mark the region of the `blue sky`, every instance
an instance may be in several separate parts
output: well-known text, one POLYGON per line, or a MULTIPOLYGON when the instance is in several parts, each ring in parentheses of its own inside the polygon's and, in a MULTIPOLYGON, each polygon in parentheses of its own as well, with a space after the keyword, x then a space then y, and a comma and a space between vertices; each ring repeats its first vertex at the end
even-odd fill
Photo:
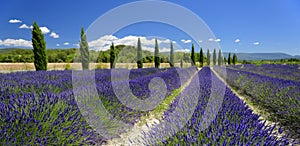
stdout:
MULTIPOLYGON (((214 34, 216 38, 209 41, 218 42, 224 52, 281 52, 293 55, 300 55, 300 1, 296 0, 249 0, 245 1, 235 0, 192 0, 186 1, 172 0, 172 2, 182 6, 190 10, 201 18, 208 26, 214 34)), ((24 1, 16 0, 5 0, 0 6, 0 48, 15 47, 30 47, 31 34, 30 27, 35 19, 45 34, 48 48, 66 48, 75 47, 79 40, 81 27, 87 28, 99 17, 108 11, 116 7, 134 1, 125 1, 91 0, 87 1, 55 0, 48 1, 28 0, 24 1)), ((128 26, 113 34, 106 34, 111 36, 116 40, 120 42, 127 42, 131 39, 136 39, 136 36, 145 37, 145 42, 155 37, 161 38, 163 44, 165 40, 171 40, 176 42, 177 50, 190 49, 192 43, 197 44, 199 40, 194 40, 187 34, 171 26, 165 24, 152 22, 145 22, 128 26)), ((167 49, 167 45, 161 44, 167 49)), ((198 44, 195 50, 199 50, 198 44)), ((177 19, 180 21, 180 14, 177 19)), ((114 19, 122 19, 120 18, 111 18, 114 19)), ((200 40, 204 42, 208 40, 200 40)))

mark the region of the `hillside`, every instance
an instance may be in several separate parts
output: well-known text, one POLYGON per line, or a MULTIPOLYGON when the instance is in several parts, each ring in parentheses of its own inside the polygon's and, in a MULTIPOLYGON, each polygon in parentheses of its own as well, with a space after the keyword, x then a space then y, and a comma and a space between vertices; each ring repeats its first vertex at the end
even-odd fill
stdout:
MULTIPOLYGON (((34 59, 33 57, 33 53, 31 49, 8 48, 6 49, 0 49, 0 62, 5 63, 10 63, 23 62, 32 63, 34 59)), ((78 59, 79 53, 75 53, 79 50, 76 48, 72 48, 68 49, 47 49, 48 58, 48 62, 51 63, 74 62, 78 62, 78 59)), ((119 63, 131 63, 136 62, 136 54, 137 50, 134 46, 117 45, 115 50, 117 55, 121 50, 125 50, 118 56, 117 61, 119 63)), ((99 62, 108 63, 110 60, 110 50, 102 51, 100 51, 90 50, 90 60, 93 62, 99 62)), ((153 62, 153 52, 143 50, 143 59, 144 63, 148 63, 153 62)), ((180 53, 176 53, 175 58, 175 62, 180 62, 181 58, 183 58, 185 62, 189 62, 190 59, 188 54, 180 53)), ((169 58, 169 54, 160 53, 161 61, 163 63, 168 63, 169 58)))
MULTIPOLYGON (((7 62, 11 63, 18 62, 33 62, 33 54, 31 49, 11 48, 0 49, 0 62, 7 62)), ((79 50, 76 48, 71 48, 67 49, 47 49, 48 55, 48 60, 50 63, 67 62, 78 62, 74 58, 78 57, 76 53, 79 50)), ((300 55, 293 56, 288 54, 282 53, 237 53, 238 59, 239 61, 248 60, 246 61, 261 60, 278 60, 282 59, 295 58, 300 59, 300 55)), ((131 63, 136 62, 136 53, 137 49, 133 46, 117 45, 116 50, 117 55, 122 49, 126 49, 119 56, 117 62, 122 63, 131 63)), ((90 60, 97 62, 101 62, 108 63, 110 59, 110 50, 102 51, 98 51, 90 50, 90 60)), ((181 58, 185 62, 189 62, 190 58, 190 53, 176 52, 175 55, 175 62, 180 62, 181 58)), ((143 54, 144 58, 143 59, 144 63, 148 63, 153 62, 153 52, 148 51, 143 49, 143 54)), ((169 53, 167 52, 160 53, 161 57, 161 62, 167 63, 169 59, 169 53)), ((200 59, 199 58, 199 54, 200 53, 196 52, 196 60, 200 59)), ((226 52, 222 54, 227 58, 229 53, 226 52)))

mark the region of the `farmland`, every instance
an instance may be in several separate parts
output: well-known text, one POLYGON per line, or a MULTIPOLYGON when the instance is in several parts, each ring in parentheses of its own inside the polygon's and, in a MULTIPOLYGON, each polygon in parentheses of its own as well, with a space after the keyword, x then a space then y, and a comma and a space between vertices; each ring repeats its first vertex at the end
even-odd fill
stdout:
POLYGON ((300 129, 299 124, 300 113, 299 109, 300 105, 299 100, 300 92, 300 85, 298 79, 299 78, 297 65, 263 65, 259 67, 255 67, 251 65, 247 65, 239 70, 240 67, 225 68, 219 67, 213 67, 219 74, 225 78, 227 83, 232 87, 237 90, 242 94, 248 96, 247 100, 252 104, 264 111, 267 115, 267 118, 271 121, 273 121, 284 127, 288 130, 290 134, 295 136, 295 137, 299 138, 300 129), (289 74, 288 76, 283 74, 283 70, 289 74), (248 69, 248 71, 244 71, 248 69))
MULTIPOLYGON (((155 116, 160 122, 149 128, 148 132, 144 134, 140 141, 145 144, 163 145, 290 145, 298 143, 294 139, 299 138, 299 107, 300 87, 297 74, 293 74, 289 79, 284 76, 275 76, 267 71, 256 71, 251 68, 252 72, 245 71, 247 67, 241 68, 237 66, 222 67, 217 66, 213 67, 204 67, 198 71, 192 67, 182 68, 169 68, 161 69, 153 68, 131 69, 129 79, 125 79, 122 75, 122 71, 128 70, 120 68, 115 81, 111 81, 111 69, 100 69, 94 71, 95 76, 87 76, 93 71, 78 71, 82 73, 74 76, 71 70, 33 71, 0 74, 0 108, 1 112, 0 131, 0 145, 61 145, 65 144, 76 145, 85 145, 108 144, 111 139, 105 137, 96 131, 83 116, 84 111, 78 107, 78 102, 75 98, 74 92, 78 89, 86 96, 90 91, 90 85, 86 83, 90 80, 95 80, 97 92, 99 96, 83 98, 96 100, 100 99, 111 116, 133 127, 138 124, 146 124, 148 116, 155 111, 161 112, 155 116), (166 97, 162 103, 170 103, 166 105, 162 104, 149 111, 134 110, 124 105, 116 96, 113 89, 113 83, 123 87, 128 81, 133 94, 140 99, 145 100, 150 97, 150 89, 148 85, 152 79, 157 77, 162 78, 166 85, 166 97), (277 123, 277 125, 270 125, 247 105, 249 101, 270 115, 267 120, 277 123), (248 97, 247 103, 233 93, 231 88, 227 87, 212 71, 213 68, 234 90, 240 91, 248 97), (208 117, 206 117, 207 107, 209 112, 216 113, 210 124, 203 128, 208 117), (181 86, 181 82, 185 83, 190 79, 194 80, 182 90, 180 94, 175 94, 181 86), (197 101, 186 100, 184 105, 180 105, 183 95, 187 97, 195 97, 197 101), (161 131, 167 127, 167 131, 179 130, 175 133, 171 133, 168 138, 164 138, 166 131, 161 131), (186 113, 177 111, 187 111, 194 103, 195 107, 190 116, 186 113), (178 129, 176 123, 187 120, 185 125, 178 129), (171 121, 171 125, 164 125, 165 121, 171 121), (184 73, 182 77, 178 77, 178 72, 184 73), (72 84, 72 78, 76 78, 76 82, 72 84), (218 86, 212 90, 213 85, 218 86), (193 78, 192 73, 197 73, 193 78), (193 81, 199 81, 198 85, 193 81), (142 119, 146 121, 145 123, 141 122, 142 119), (177 96, 172 97, 173 93, 177 96)), ((101 126, 110 127, 112 122, 100 120, 101 126)), ((101 111, 92 110, 93 113, 103 116, 101 111)), ((136 145, 136 141, 130 140, 129 143, 136 145)), ((293 69, 298 67, 292 66, 285 66, 293 69)))
POLYGON ((0 146, 300 146, 300 6, 299 0, 274 0, 264 1, 260 0, 242 1, 196 0, 181 1, 177 0, 135 0, 103 1, 99 0, 77 1, 54 0, 40 2, 32 0, 28 1, 4 0, 0 6, 0 72, 0 146))
MULTIPOLYGON (((35 70, 34 63, 0 63, 0 72, 5 73, 15 72, 20 71, 33 71, 35 70)), ((69 70, 67 69, 81 70, 82 68, 81 63, 48 63, 48 70, 69 70)), ((90 65, 89 65, 91 69, 108 69, 110 68, 110 64, 108 63, 90 63, 90 65)), ((117 63, 116 67, 119 68, 126 68, 128 69, 137 68, 137 67, 136 63, 117 63)), ((146 68, 149 68, 154 67, 154 63, 143 63, 146 68)), ((170 67, 169 63, 161 63, 161 67, 164 68, 170 67)), ((192 65, 189 63, 184 63, 184 67, 188 67, 192 65)), ((175 63, 176 68, 177 67, 180 67, 180 63, 175 63)))

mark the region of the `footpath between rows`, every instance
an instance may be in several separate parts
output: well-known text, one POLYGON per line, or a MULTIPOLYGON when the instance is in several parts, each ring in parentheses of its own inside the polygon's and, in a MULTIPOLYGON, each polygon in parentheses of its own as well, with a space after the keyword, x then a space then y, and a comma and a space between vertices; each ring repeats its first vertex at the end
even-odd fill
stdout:
POLYGON ((107 146, 142 146, 143 144, 143 133, 147 133, 148 132, 154 127, 160 123, 160 119, 161 119, 164 112, 169 109, 169 105, 175 100, 177 96, 179 96, 182 91, 188 87, 192 80, 195 75, 197 75, 200 69, 198 71, 194 72, 188 80, 179 88, 173 91, 171 95, 167 96, 165 100, 152 111, 150 112, 148 116, 141 117, 141 120, 135 124, 131 130, 125 133, 122 133, 119 138, 114 138, 108 141, 106 145, 107 146))

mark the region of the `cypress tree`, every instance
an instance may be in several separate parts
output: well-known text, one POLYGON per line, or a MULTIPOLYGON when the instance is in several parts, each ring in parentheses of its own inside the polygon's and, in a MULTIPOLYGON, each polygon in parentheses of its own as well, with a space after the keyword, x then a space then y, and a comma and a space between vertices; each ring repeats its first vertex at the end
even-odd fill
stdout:
POLYGON ((200 58, 199 56, 200 60, 199 58, 200 66, 201 67, 203 67, 204 61, 203 49, 201 47, 200 54, 200 58))
POLYGON ((46 43, 44 39, 44 36, 37 23, 35 22, 33 23, 32 38, 32 42, 34 57, 34 65, 37 71, 38 70, 47 70, 47 66, 48 60, 46 49, 46 43))
POLYGON ((160 64, 159 50, 157 39, 155 39, 155 50, 154 55, 155 59, 154 57, 155 64, 155 68, 159 68, 160 64))
POLYGON ((231 54, 229 53, 228 58, 227 62, 228 60, 228 65, 232 64, 231 63, 231 54))
POLYGON ((180 65, 182 69, 183 67, 183 59, 181 57, 181 60, 180 65))
POLYGON ((115 68, 115 50, 114 43, 112 43, 112 45, 110 47, 110 67, 111 69, 115 68))
POLYGON ((224 57, 224 65, 226 65, 227 61, 226 57, 224 57))
POLYGON ((82 69, 84 70, 88 70, 89 68, 89 48, 85 32, 84 33, 84 28, 81 28, 81 34, 80 49, 80 54, 81 54, 80 58, 82 65, 82 69))
POLYGON ((169 62, 170 66, 170 67, 174 67, 174 53, 173 44, 171 41, 170 48, 170 64, 169 62))
POLYGON ((192 44, 191 57, 192 62, 191 63, 193 67, 195 64, 195 55, 194 44, 192 44))
POLYGON ((213 65, 216 65, 216 49, 214 49, 213 54, 213 65))
POLYGON ((142 57, 143 59, 142 54, 142 50, 140 38, 138 38, 137 49, 137 64, 138 68, 143 68, 143 62, 142 57))
POLYGON ((237 61, 237 57, 236 53, 234 53, 233 58, 233 64, 236 65, 237 61))
POLYGON ((210 55, 211 57, 210 53, 209 48, 207 51, 207 65, 210 66, 210 55))
POLYGON ((222 56, 221 50, 219 50, 218 59, 218 65, 221 66, 222 64, 223 57, 222 56))

